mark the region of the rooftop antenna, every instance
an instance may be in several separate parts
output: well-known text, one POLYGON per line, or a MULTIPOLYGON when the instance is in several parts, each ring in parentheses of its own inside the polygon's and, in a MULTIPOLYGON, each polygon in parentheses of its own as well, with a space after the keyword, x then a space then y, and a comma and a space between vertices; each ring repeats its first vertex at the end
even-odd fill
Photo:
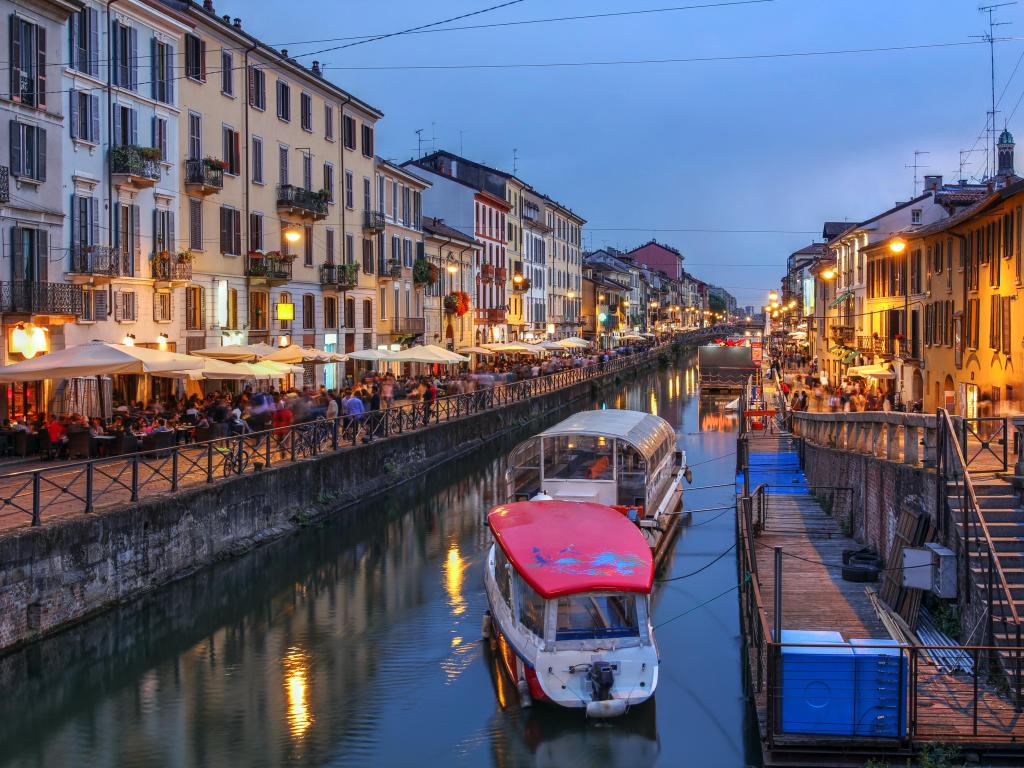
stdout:
POLYGON ((518 149, 514 148, 513 151, 513 176, 517 175, 518 169, 518 149))
POLYGON ((1009 22, 995 22, 994 13, 1000 8, 1017 4, 1016 0, 1011 1, 981 6, 977 9, 982 13, 987 13, 989 30, 987 34, 979 36, 973 36, 988 43, 990 50, 990 67, 991 109, 986 126, 989 132, 989 139, 986 145, 986 178, 994 169, 993 164, 997 156, 996 139, 996 111, 994 47, 995 40, 994 33, 995 27, 1009 24, 1009 22))
POLYGON ((911 165, 905 165, 906 168, 914 168, 914 180, 913 197, 917 198, 918 180, 918 170, 922 168, 928 168, 929 166, 920 164, 919 159, 921 155, 931 154, 929 151, 914 150, 914 163, 911 165))
POLYGON ((431 125, 432 127, 432 131, 431 146, 432 152, 437 152, 436 126, 436 122, 432 121, 431 125))
POLYGON ((987 151, 987 147, 985 150, 978 148, 967 150, 960 150, 959 178, 957 179, 961 182, 965 181, 964 173, 964 169, 968 162, 969 155, 975 152, 982 151, 987 151))
POLYGON ((464 130, 460 129, 459 133, 460 141, 460 148, 459 152, 460 156, 464 156, 464 130))
POLYGON ((417 136, 417 158, 423 158, 422 145, 422 133, 423 129, 417 129, 414 131, 417 136))

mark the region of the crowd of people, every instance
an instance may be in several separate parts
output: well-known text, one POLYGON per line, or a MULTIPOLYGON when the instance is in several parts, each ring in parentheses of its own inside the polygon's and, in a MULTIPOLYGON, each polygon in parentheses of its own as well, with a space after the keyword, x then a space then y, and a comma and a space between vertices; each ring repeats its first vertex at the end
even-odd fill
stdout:
POLYGON ((891 379, 868 378, 854 376, 844 377, 837 383, 830 383, 827 376, 818 369, 817 360, 796 352, 774 355, 770 365, 770 374, 778 383, 779 389, 786 398, 791 411, 840 412, 893 411, 921 412, 921 403, 903 403, 898 392, 891 384, 891 379))

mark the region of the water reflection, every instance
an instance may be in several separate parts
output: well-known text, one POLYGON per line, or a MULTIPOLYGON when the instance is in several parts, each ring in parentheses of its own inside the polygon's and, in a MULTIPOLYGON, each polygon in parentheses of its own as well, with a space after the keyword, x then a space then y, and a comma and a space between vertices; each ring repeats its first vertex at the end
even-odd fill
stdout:
POLYGON ((463 573, 465 569, 465 565, 459 551, 458 544, 453 541, 448 550, 447 556, 444 567, 445 575, 445 584, 453 616, 460 616, 465 612, 466 602, 462 594, 463 582, 463 573))
POLYGON ((291 734, 297 739, 301 737, 313 722, 307 703, 307 690, 308 656, 299 649, 291 648, 283 661, 285 676, 285 687, 288 704, 288 713, 287 717, 291 734))
POLYGON ((729 396, 709 395, 701 395, 699 403, 700 432, 736 432, 738 425, 738 412, 726 410, 726 406, 735 399, 729 396))

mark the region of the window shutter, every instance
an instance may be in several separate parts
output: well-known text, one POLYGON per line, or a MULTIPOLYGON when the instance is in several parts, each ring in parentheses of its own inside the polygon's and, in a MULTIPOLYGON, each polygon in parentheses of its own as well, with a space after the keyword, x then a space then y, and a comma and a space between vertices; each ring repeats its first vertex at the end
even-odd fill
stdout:
POLYGON ((80 43, 79 39, 80 27, 80 20, 87 19, 87 9, 74 13, 69 20, 69 62, 73 68, 83 72, 87 71, 85 62, 81 54, 84 49, 84 45, 80 43))
POLYGON ((88 32, 89 37, 87 59, 88 57, 88 73, 94 76, 99 76, 99 43, 98 14, 96 10, 91 8, 86 8, 82 11, 86 13, 88 32))
POLYGON ((185 309, 186 323, 186 329, 194 329, 197 324, 195 321, 195 290, 192 286, 185 289, 185 295, 186 305, 185 309))
POLYGON ((1006 355, 1010 355, 1012 351, 1011 322, 1011 297, 1005 297, 1002 301, 1002 323, 1001 321, 1002 352, 1006 355))
POLYGON ((133 107, 128 110, 129 124, 129 129, 128 133, 130 138, 130 145, 138 145, 139 143, 138 137, 137 112, 133 107))
POLYGON ((150 39, 150 63, 151 65, 150 70, 152 98, 159 101, 162 94, 160 93, 161 75, 158 58, 157 51, 158 44, 157 39, 154 37, 150 39))
POLYGON ((90 245, 99 245, 99 228, 98 201, 94 196, 87 199, 87 206, 89 219, 90 233, 90 245))
POLYGON ((198 327, 201 329, 205 329, 206 325, 205 291, 204 286, 199 288, 197 292, 199 299, 199 314, 198 321, 199 319, 198 327))
POLYGON ((140 262, 141 254, 140 210, 139 205, 133 205, 130 207, 131 213, 131 243, 132 251, 133 275, 140 276, 141 266, 140 262))
POLYGON ((129 78, 128 87, 133 90, 138 90, 138 73, 137 30, 134 28, 129 28, 129 78))
POLYGON ((160 251, 165 249, 162 229, 161 212, 155 209, 152 211, 153 217, 153 249, 154 253, 160 252, 160 251))
POLYGON ((176 251, 175 222, 175 214, 173 210, 166 211, 166 232, 165 232, 168 250, 172 252, 176 251))
POLYGON ((247 84, 248 102, 250 106, 255 106, 255 71, 254 67, 250 65, 247 69, 247 84))
POLYGON ((108 303, 108 295, 107 291, 102 289, 92 292, 94 316, 94 320, 105 320, 109 314, 108 303))
POLYGON ((153 291, 153 318, 154 322, 158 322, 163 321, 161 303, 161 292, 153 291))
POLYGON ((10 52, 11 65, 10 72, 10 91, 11 99, 15 101, 21 101, 21 81, 24 73, 20 66, 22 60, 21 56, 20 25, 18 17, 12 13, 9 18, 10 52))
POLYGON ((114 319, 117 323, 123 321, 124 317, 123 308, 124 304, 123 299, 123 291, 114 291, 114 319))
POLYGON ((231 171, 236 174, 240 173, 240 133, 237 131, 232 131, 232 142, 231 171))
POLYGON ((11 228, 12 247, 11 250, 12 257, 12 277, 15 281, 24 279, 24 269, 23 228, 15 226, 11 228))
MULTIPOLYGON (((84 138, 80 125, 81 117, 79 93, 76 89, 71 89, 69 93, 70 99, 70 116, 69 125, 71 138, 84 138)), ((72 30, 76 25, 72 24, 72 30)))
POLYGON ((113 129, 113 140, 112 144, 117 145, 121 144, 122 130, 122 108, 116 104, 113 107, 112 119, 113 129))
POLYGON ((36 69, 36 77, 34 85, 36 106, 45 107, 47 98, 46 87, 47 80, 46 75, 46 32, 45 28, 41 26, 36 26, 37 42, 36 52, 37 56, 36 69))
POLYGON ((89 132, 88 139, 93 142, 99 143, 100 139, 99 95, 89 95, 87 98, 89 117, 89 132))
POLYGON ((15 120, 9 120, 10 140, 10 159, 11 173, 14 175, 23 175, 22 153, 23 135, 20 124, 15 120))
POLYGON ((44 129, 35 128, 36 138, 36 148, 37 152, 36 159, 36 169, 37 173, 35 178, 40 181, 46 181, 47 141, 47 133, 44 129))
POLYGON ((228 228, 228 219, 229 209, 222 207, 220 209, 220 247, 221 253, 228 253, 230 249, 230 240, 228 228))
POLYGON ((204 83, 207 79, 206 56, 206 42, 200 39, 199 44, 200 72, 200 78, 204 83))
POLYGON ((232 226, 232 242, 233 248, 232 253, 237 254, 241 254, 241 236, 240 215, 240 211, 236 210, 231 210, 232 226))
POLYGON ((49 248, 48 243, 48 231, 44 229, 36 230, 36 279, 40 282, 46 282, 48 278, 49 248))

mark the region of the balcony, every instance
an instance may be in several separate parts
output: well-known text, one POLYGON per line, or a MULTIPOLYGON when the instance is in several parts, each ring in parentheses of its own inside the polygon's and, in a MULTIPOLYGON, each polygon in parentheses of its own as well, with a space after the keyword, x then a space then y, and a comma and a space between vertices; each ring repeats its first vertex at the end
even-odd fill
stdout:
POLYGON ((185 182, 186 190, 190 193, 205 196, 219 192, 223 189, 224 181, 224 168, 222 162, 214 158, 190 159, 185 161, 185 182))
POLYGON ((118 277, 132 276, 134 264, 131 256, 108 246, 90 245, 92 246, 73 245, 71 249, 71 265, 68 277, 72 283, 90 283, 105 282, 118 277))
POLYGON ((394 334, 422 335, 425 330, 425 318, 405 318, 397 317, 392 319, 392 328, 394 334))
POLYGON ((400 261, 396 259, 378 259, 378 276, 381 281, 387 281, 401 278, 402 274, 402 266, 400 261))
POLYGON ((508 280, 508 275, 507 268, 501 267, 497 267, 495 270, 495 281, 500 284, 504 284, 508 280))
POLYGON ((856 330, 853 326, 844 325, 831 325, 831 331, 832 339, 839 344, 853 344, 856 330))
POLYGON ((495 268, 493 264, 486 263, 481 265, 480 270, 480 277, 482 282, 488 283, 493 282, 495 275, 495 268))
POLYGON ((367 210, 364 213, 364 228, 367 232, 375 234, 382 233, 385 229, 386 221, 384 212, 367 210))
POLYGON ((358 274, 359 266, 355 264, 322 264, 320 268, 320 283, 323 288, 340 292, 346 292, 356 287, 358 283, 358 274))
POLYGON ((487 324, 502 324, 506 322, 506 310, 502 308, 492 308, 485 310, 487 324))
POLYGON ((8 166, 0 166, 0 203, 7 203, 10 199, 9 174, 9 170, 8 166))
POLYGON ((857 337, 856 347, 858 351, 867 354, 883 356, 893 356, 894 340, 875 336, 861 335, 857 337))
POLYGON ((254 252, 246 255, 245 270, 245 276, 254 284, 262 284, 270 286, 282 285, 291 281, 292 277, 292 268, 293 256, 284 256, 276 252, 262 253, 254 252))
POLYGON ((26 281, 5 281, 0 284, 0 312, 7 314, 37 316, 73 319, 80 317, 83 311, 83 293, 81 287, 66 283, 57 283, 26 281))
POLYGON ((161 177, 161 170, 159 162, 159 150, 155 148, 132 145, 119 145, 111 147, 109 155, 111 178, 113 185, 119 187, 128 186, 140 189, 154 186, 161 177))
POLYGON ((154 255, 151 260, 152 277, 156 282, 169 283, 172 287, 182 285, 192 280, 192 258, 190 252, 185 252, 178 254, 172 254, 165 251, 154 255))
POLYGON ((279 185, 277 189, 277 203, 278 211, 303 218, 308 218, 316 221, 326 218, 328 211, 328 200, 325 194, 292 185, 279 185))

